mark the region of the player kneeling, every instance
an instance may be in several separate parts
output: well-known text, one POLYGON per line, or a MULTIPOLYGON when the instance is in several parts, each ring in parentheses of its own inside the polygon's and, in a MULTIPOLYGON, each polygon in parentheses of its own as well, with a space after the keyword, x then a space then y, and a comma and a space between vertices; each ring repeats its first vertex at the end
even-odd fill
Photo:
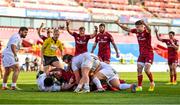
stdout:
POLYGON ((127 83, 122 84, 120 83, 118 74, 117 73, 109 64, 102 62, 100 62, 100 64, 99 68, 96 68, 100 70, 98 72, 94 74, 93 78, 93 82, 97 87, 97 91, 104 91, 104 90, 101 84, 100 80, 106 80, 109 85, 114 88, 121 90, 127 89, 131 89, 131 92, 135 93, 136 91, 136 85, 134 84, 125 84, 127 83))
POLYGON ((62 76, 62 72, 61 70, 57 70, 53 71, 53 69, 51 72, 45 73, 42 72, 38 74, 40 75, 37 76, 37 84, 40 91, 49 92, 55 92, 60 91, 67 90, 73 87, 74 85, 73 81, 69 81, 69 83, 61 83, 57 80, 62 76))

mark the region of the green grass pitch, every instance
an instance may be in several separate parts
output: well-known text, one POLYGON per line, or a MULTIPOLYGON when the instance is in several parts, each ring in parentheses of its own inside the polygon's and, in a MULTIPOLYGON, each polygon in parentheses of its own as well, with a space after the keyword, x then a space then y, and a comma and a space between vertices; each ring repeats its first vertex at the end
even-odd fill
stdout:
MULTIPOLYGON (((166 81, 167 83, 169 79, 169 73, 154 73, 153 72, 156 85, 155 90, 154 92, 148 92, 149 84, 149 82, 146 75, 144 75, 143 86, 143 92, 131 93, 130 90, 114 92, 108 91, 101 93, 96 93, 94 92, 85 94, 81 94, 70 92, 39 92, 37 88, 36 83, 35 77, 36 73, 34 72, 21 72, 19 78, 18 82, 18 86, 24 90, 19 91, 5 90, 0 90, 0 104, 65 104, 72 105, 70 104, 92 105, 96 104, 98 105, 103 104, 101 105, 107 104, 105 105, 120 104, 180 104, 180 83, 177 85, 165 85, 166 81)), ((127 83, 136 83, 136 73, 121 73, 120 76, 122 79, 126 80, 127 83)), ((178 73, 178 80, 180 80, 180 73, 178 73)), ((11 82, 11 76, 10 78, 9 82, 11 82)))

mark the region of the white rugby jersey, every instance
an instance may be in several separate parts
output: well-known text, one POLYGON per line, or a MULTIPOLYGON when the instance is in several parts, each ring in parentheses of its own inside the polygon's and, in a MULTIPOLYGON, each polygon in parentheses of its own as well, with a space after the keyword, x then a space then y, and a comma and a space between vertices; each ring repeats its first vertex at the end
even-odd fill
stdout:
POLYGON ((93 63, 99 63, 95 61, 99 61, 97 56, 88 52, 84 53, 83 53, 79 55, 72 58, 72 65, 71 66, 73 71, 75 71, 81 69, 82 65, 84 68, 84 66, 88 67, 92 69, 94 65, 95 66, 97 65, 93 63))
POLYGON ((51 91, 60 91, 61 87, 60 89, 60 86, 54 83, 54 85, 49 87, 45 87, 44 85, 44 81, 47 76, 46 73, 44 73, 40 75, 37 80, 38 89, 41 91, 46 91, 44 92, 51 91))
POLYGON ((13 54, 11 47, 11 45, 15 45, 17 48, 17 50, 19 50, 22 43, 22 40, 19 34, 17 33, 15 34, 13 34, 9 40, 7 45, 5 49, 3 50, 3 54, 8 54, 6 53, 11 54, 13 54))

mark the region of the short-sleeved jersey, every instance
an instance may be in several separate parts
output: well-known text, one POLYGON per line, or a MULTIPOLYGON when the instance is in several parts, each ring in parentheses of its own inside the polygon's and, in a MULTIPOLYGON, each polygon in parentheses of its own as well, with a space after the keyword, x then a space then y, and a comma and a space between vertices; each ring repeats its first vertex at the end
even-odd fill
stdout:
POLYGON ((61 42, 59 40, 55 41, 54 42, 53 38, 48 38, 48 40, 47 38, 43 44, 43 49, 44 47, 43 51, 44 49, 43 55, 53 57, 51 56, 56 56, 56 52, 58 48, 59 49, 62 51, 63 50, 63 46, 61 42))
POLYGON ((163 39, 162 42, 166 43, 166 44, 168 48, 168 58, 178 58, 178 51, 174 48, 173 47, 172 43, 173 43, 177 46, 179 46, 179 41, 177 40, 176 39, 171 41, 170 39, 163 39))
POLYGON ((103 32, 105 33, 98 33, 98 35, 96 37, 95 42, 99 44, 98 55, 102 55, 107 54, 105 55, 110 55, 111 50, 110 49, 110 42, 114 42, 114 40, 112 36, 112 35, 107 32, 103 32))
POLYGON ((11 45, 15 45, 17 49, 16 48, 17 52, 19 50, 22 43, 22 40, 19 34, 17 33, 13 35, 12 34, 11 38, 10 38, 8 43, 6 47, 3 52, 3 55, 7 53, 13 55, 14 57, 11 47, 11 45))
POLYGON ((75 31, 72 35, 74 37, 75 41, 75 55, 78 55, 84 53, 88 51, 87 49, 87 45, 90 38, 90 35, 79 36, 81 35, 79 33, 78 35, 75 31))
POLYGON ((143 32, 138 32, 137 29, 131 29, 131 32, 136 34, 139 45, 139 49, 140 55, 148 55, 148 54, 153 52, 153 49, 151 45, 151 33, 148 33, 146 29, 145 28, 143 32))

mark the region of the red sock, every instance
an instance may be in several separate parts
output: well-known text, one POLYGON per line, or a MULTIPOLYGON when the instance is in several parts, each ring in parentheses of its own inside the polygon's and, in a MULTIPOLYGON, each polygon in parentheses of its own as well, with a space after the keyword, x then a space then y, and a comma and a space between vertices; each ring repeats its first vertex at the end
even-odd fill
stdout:
POLYGON ((138 78, 138 86, 142 86, 143 75, 139 75, 138 78))
POLYGON ((170 82, 173 82, 173 75, 170 75, 170 82))
POLYGON ((153 82, 153 77, 151 71, 148 75, 147 73, 148 79, 149 77, 150 82, 153 82))
POLYGON ((175 72, 174 77, 174 82, 176 82, 177 74, 175 72))

